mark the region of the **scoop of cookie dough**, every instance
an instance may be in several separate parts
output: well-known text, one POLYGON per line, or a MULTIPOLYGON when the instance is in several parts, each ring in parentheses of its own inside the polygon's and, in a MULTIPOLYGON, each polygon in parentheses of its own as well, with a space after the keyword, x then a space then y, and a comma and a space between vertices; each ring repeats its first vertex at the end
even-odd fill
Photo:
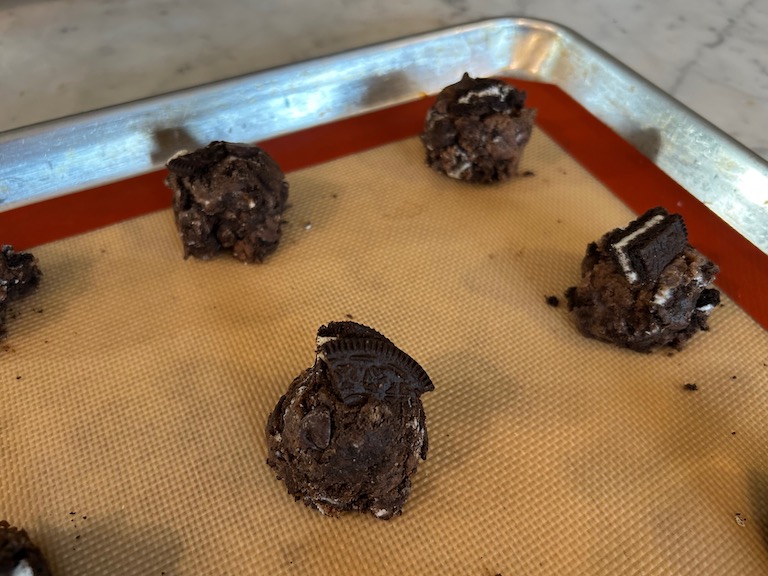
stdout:
POLYGON ((589 245, 582 266, 582 282, 566 291, 569 309, 573 312, 582 334, 635 350, 645 352, 664 346, 680 349, 699 330, 708 330, 708 317, 720 300, 719 290, 709 287, 719 270, 718 266, 688 244, 687 233, 682 217, 659 207, 650 210, 624 228, 615 229, 589 245))
POLYGON ((429 111, 421 138, 426 150, 428 165, 452 178, 479 183, 489 183, 506 180, 515 175, 524 149, 531 136, 536 110, 524 108, 526 95, 501 80, 486 78, 472 79, 466 72, 460 82, 444 88, 429 111))
POLYGON ((216 141, 206 147, 190 153, 181 153, 168 160, 167 167, 169 171, 165 184, 173 190, 173 209, 178 230, 182 240, 185 258, 192 256, 207 260, 222 250, 231 250, 235 257, 246 262, 260 262, 276 250, 281 236, 282 215, 288 197, 288 185, 280 168, 274 160, 260 147, 216 141))
POLYGON ((50 576, 51 572, 41 551, 30 540, 25 530, 14 527, 4 520, 0 524, 0 576, 50 576))
POLYGON ((291 495, 327 515, 334 516, 344 511, 367 511, 381 519, 388 519, 400 512, 411 491, 411 480, 419 461, 426 458, 428 445, 425 413, 420 398, 422 393, 433 390, 433 383, 418 363, 375 330, 353 322, 333 322, 318 329, 315 363, 295 379, 268 419, 266 430, 268 453, 267 462, 285 483, 291 495))
POLYGON ((39 283, 41 273, 38 267, 36 258, 30 253, 20 252, 15 252, 12 246, 6 245, 0 248, 0 337, 5 336, 5 318, 8 304, 24 296, 34 290, 39 283))

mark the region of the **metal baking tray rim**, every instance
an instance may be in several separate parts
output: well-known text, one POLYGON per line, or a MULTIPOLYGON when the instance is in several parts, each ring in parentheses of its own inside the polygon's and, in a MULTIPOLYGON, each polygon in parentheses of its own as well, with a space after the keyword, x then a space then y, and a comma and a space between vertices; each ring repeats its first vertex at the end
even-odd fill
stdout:
POLYGON ((555 84, 641 152, 652 162, 767 255, 768 249, 768 163, 729 136, 574 31, 550 21, 510 16, 479 21, 382 43, 18 129, 0 134, 0 211, 157 170, 176 150, 201 146, 213 140, 255 142, 421 98, 456 81, 465 71, 474 76, 503 76, 555 84))

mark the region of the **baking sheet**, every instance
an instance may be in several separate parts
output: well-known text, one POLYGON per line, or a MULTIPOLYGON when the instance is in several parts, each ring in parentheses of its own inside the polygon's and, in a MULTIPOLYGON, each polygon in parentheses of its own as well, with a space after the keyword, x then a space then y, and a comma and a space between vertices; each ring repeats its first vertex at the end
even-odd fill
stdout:
POLYGON ((48 555, 57 574, 404 574, 763 574, 768 568, 768 437, 768 334, 728 299, 712 314, 712 332, 697 335, 684 352, 636 353, 580 337, 563 305, 552 309, 544 299, 577 282, 585 244, 634 217, 627 208, 538 129, 520 167, 535 173, 489 189, 452 181, 425 168, 419 141, 412 138, 291 174, 289 222, 280 249, 265 264, 248 266, 226 257, 207 262, 184 261, 169 209, 35 249, 45 275, 39 292, 16 304, 2 358, 0 437, 4 464, 0 477, 0 506, 8 519, 26 527, 48 555), (425 397, 431 452, 418 471, 404 514, 387 523, 359 513, 329 519, 293 501, 266 465, 265 418, 294 376, 312 363, 316 327, 349 316, 382 332, 421 363, 436 385, 425 397), (697 383, 698 392, 685 391, 684 383, 697 383))

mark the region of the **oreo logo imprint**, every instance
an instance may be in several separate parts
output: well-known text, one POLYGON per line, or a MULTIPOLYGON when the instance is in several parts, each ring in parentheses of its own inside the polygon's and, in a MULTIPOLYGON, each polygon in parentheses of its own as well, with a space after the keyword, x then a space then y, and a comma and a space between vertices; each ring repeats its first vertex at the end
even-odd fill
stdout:
POLYGON ((380 334, 362 325, 349 326, 356 323, 344 323, 340 330, 332 331, 338 334, 347 334, 351 336, 321 336, 330 332, 326 329, 318 331, 318 358, 325 363, 332 387, 344 404, 352 406, 360 405, 371 399, 382 401, 399 401, 410 398, 416 398, 425 392, 433 390, 434 386, 424 369, 413 359, 380 334), (359 337, 364 334, 370 337, 359 337))

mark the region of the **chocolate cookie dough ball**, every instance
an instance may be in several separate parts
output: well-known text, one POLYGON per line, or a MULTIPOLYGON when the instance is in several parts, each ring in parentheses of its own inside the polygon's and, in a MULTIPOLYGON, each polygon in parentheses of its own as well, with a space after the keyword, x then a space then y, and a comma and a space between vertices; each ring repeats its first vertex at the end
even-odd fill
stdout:
POLYGON ((719 270, 718 266, 688 244, 686 227, 681 216, 659 207, 650 210, 624 228, 611 231, 589 246, 582 264, 582 283, 566 291, 569 309, 574 313, 578 327, 585 335, 635 350, 646 352, 665 345, 680 349, 699 330, 708 330, 708 317, 720 300, 719 290, 709 287, 719 270))
POLYGON ((428 113, 424 131, 421 138, 426 150, 428 165, 452 178, 479 183, 491 183, 506 180, 515 175, 525 146, 531 137, 536 111, 524 108, 526 94, 500 80, 487 78, 472 79, 465 73, 461 81, 443 89, 428 113))
POLYGON ((12 246, 6 245, 0 248, 0 337, 5 336, 5 320, 8 303, 18 299, 33 291, 38 286, 41 275, 36 259, 31 253, 15 252, 12 246))
POLYGON ((0 521, 0 576, 50 576, 51 572, 41 551, 33 544, 24 530, 11 526, 7 521, 0 521))
POLYGON ((334 516, 343 511, 369 511, 379 519, 388 519, 400 512, 411 491, 411 480, 419 461, 426 458, 428 445, 425 414, 420 397, 422 393, 433 390, 433 384, 418 363, 373 329, 353 322, 332 322, 318 330, 315 364, 298 376, 277 404, 267 422, 268 463, 285 483, 290 494, 327 515, 334 516))
POLYGON ((282 214, 288 197, 288 185, 279 166, 267 153, 258 147, 217 141, 197 151, 177 155, 167 162, 169 173, 165 183, 173 190, 173 206, 177 227, 183 243, 184 257, 192 256, 206 260, 222 250, 231 250, 235 257, 246 262, 260 262, 277 248, 281 235, 282 214))

